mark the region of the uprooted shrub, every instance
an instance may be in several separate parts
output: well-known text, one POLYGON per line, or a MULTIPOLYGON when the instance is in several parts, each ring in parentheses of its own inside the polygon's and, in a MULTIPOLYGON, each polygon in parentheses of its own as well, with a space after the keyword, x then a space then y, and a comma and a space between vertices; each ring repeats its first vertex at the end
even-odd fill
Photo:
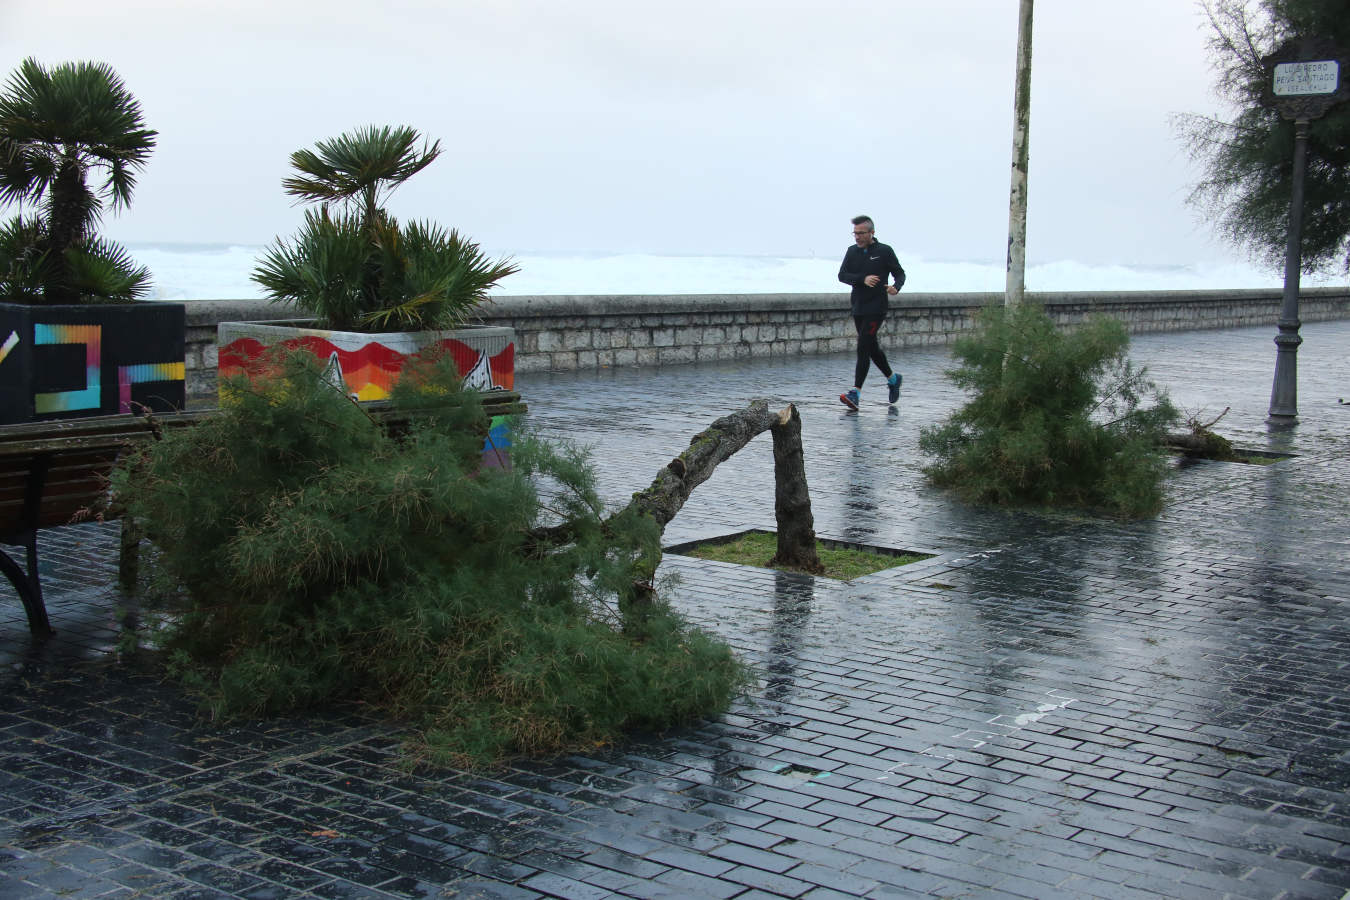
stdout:
POLYGON ((979 503, 1081 507, 1131 517, 1155 514, 1161 507, 1168 463, 1161 446, 1167 428, 1178 414, 1164 393, 1126 357, 1130 339, 1122 323, 1100 316, 1073 330, 1059 331, 1041 307, 1026 304, 1010 308, 991 306, 981 311, 975 332, 955 342, 952 355, 959 363, 947 376, 971 394, 969 401, 941 424, 921 431, 920 448, 937 459, 923 470, 934 484, 953 488, 963 499, 979 503))
POLYGON ((395 429, 327 385, 308 356, 289 356, 274 380, 231 382, 232 404, 194 428, 174 431, 119 468, 114 492, 153 543, 166 585, 162 645, 176 671, 218 717, 281 714, 344 700, 361 701, 411 725, 410 759, 437 764, 481 764, 520 754, 543 754, 616 740, 627 730, 656 730, 718 712, 744 686, 745 673, 726 645, 688 624, 659 601, 633 621, 620 609, 642 560, 660 551, 652 520, 630 515, 605 518, 584 452, 513 429, 510 471, 481 465, 487 425, 479 395, 461 388, 449 362, 406 372, 393 394, 395 429))

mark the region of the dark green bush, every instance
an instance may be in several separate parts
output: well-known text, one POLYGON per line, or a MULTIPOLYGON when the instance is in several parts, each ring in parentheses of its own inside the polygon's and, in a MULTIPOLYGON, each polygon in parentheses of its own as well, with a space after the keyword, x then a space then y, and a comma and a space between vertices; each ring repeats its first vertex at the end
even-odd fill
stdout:
POLYGON ((947 376, 973 396, 941 425, 921 431, 920 448, 937 460, 923 470, 935 484, 953 488, 964 499, 980 503, 1085 507, 1126 516, 1147 516, 1160 510, 1168 461, 1161 447, 1167 427, 1178 419, 1176 411, 1164 393, 1127 359, 1129 336, 1121 322, 1099 317, 1073 331, 1059 331, 1041 308, 1028 303, 1011 309, 995 305, 982 310, 976 331, 954 343, 953 355, 959 363, 947 376))
POLYGON ((345 699, 363 701, 413 725, 412 757, 438 763, 486 762, 513 754, 552 752, 616 739, 627 729, 660 729, 722 710, 744 683, 745 673, 726 645, 693 628, 660 603, 635 623, 619 610, 644 560, 659 552, 659 531, 649 518, 605 517, 584 455, 514 429, 511 471, 480 466, 486 421, 478 395, 460 389, 450 363, 405 373, 392 397, 408 425, 392 430, 323 382, 312 359, 295 355, 275 381, 229 384, 234 403, 196 427, 172 433, 118 470, 113 489, 157 547, 158 565, 170 584, 163 642, 179 672, 220 716, 275 714, 345 699))

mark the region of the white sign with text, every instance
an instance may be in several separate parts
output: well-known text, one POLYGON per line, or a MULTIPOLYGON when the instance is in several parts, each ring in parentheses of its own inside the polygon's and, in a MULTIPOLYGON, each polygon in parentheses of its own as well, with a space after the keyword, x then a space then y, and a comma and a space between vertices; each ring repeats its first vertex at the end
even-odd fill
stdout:
POLYGON ((1335 59, 1314 61, 1283 63, 1275 66, 1274 73, 1273 91, 1276 96, 1299 96, 1334 94, 1339 87, 1339 63, 1335 59))

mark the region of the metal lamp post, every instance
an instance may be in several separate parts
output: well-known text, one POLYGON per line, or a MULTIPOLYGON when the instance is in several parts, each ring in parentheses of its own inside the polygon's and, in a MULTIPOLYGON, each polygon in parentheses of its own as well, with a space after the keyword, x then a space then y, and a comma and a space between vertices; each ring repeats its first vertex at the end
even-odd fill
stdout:
POLYGON ((1278 324, 1276 365, 1267 422, 1272 425, 1292 425, 1297 423, 1297 349, 1302 342, 1298 312, 1301 260, 1302 225, 1309 122, 1322 115, 1346 95, 1346 87, 1341 76, 1341 61, 1333 48, 1314 40, 1296 40, 1288 43, 1263 60, 1271 74, 1268 84, 1267 100, 1287 119, 1295 122, 1295 139, 1281 312, 1278 324))

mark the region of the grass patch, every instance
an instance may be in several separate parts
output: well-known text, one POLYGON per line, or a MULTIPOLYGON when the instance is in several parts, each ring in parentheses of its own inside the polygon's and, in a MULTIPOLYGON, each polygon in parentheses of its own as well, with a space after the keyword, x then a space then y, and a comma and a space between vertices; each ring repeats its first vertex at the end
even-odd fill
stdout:
MULTIPOLYGON (((893 555, 834 545, 817 539, 817 552, 827 577, 847 581, 888 569, 909 564, 930 558, 928 554, 901 553, 893 555)), ((777 536, 771 532, 751 531, 729 540, 704 542, 686 550, 679 550, 682 554, 699 558, 794 572, 790 567, 771 566, 770 561, 777 551, 777 536)))

